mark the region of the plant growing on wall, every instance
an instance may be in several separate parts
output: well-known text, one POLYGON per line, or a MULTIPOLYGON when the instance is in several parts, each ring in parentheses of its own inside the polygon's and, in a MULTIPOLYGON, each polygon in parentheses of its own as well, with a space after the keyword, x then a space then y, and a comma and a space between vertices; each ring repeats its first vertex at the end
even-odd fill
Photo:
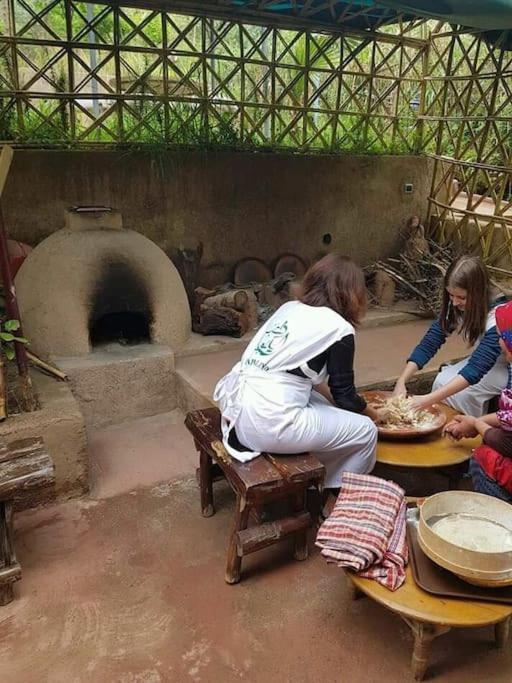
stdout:
POLYGON ((20 342, 18 343, 28 344, 28 340, 23 337, 19 337, 14 334, 20 327, 20 321, 12 319, 3 321, 0 324, 0 349, 2 354, 9 360, 13 360, 15 356, 14 342, 20 342))
POLYGON ((14 360, 15 354, 14 343, 17 342, 24 344, 28 344, 28 340, 22 337, 17 336, 13 333, 17 331, 20 327, 20 323, 17 319, 0 320, 0 421, 4 420, 7 416, 7 386, 4 371, 4 356, 9 360, 14 360))

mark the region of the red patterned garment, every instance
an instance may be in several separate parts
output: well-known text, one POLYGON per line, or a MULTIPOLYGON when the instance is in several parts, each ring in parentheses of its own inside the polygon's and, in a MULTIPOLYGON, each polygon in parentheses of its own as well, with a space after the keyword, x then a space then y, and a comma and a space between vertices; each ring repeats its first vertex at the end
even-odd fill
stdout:
POLYGON ((487 445, 483 444, 473 451, 473 459, 477 462, 488 477, 495 481, 509 492, 512 493, 512 460, 502 455, 487 445))
POLYGON ((497 416, 500 423, 501 428, 507 431, 512 431, 512 389, 508 388, 501 391, 499 402, 499 408, 497 412, 497 416))
POLYGON ((336 563, 340 566, 357 572, 359 576, 376 580, 387 588, 393 591, 399 588, 405 580, 405 569, 408 559, 408 549, 406 539, 406 507, 403 490, 396 484, 370 475, 362 475, 345 472, 342 476, 342 485, 337 501, 331 514, 319 529, 316 542, 327 561, 336 563))
MULTIPOLYGON (((496 326, 499 335, 509 352, 512 352, 512 302, 509 302, 496 308, 496 326)), ((501 427, 505 430, 512 431, 512 376, 511 367, 509 363, 509 376, 508 387, 504 389, 501 393, 499 401, 499 408, 497 415, 501 427)))

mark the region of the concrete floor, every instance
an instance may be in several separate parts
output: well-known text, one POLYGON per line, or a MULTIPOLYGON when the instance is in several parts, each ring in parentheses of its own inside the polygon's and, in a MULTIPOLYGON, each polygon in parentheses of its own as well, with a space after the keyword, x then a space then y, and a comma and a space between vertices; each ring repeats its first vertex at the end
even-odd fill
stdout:
MULTIPOLYGON (((188 682, 228 683, 232 681, 314 683, 325 680, 347 683, 411 681, 409 666, 412 645, 408 627, 399 619, 367 599, 351 602, 342 571, 326 564, 316 552, 305 562, 295 562, 287 544, 255 554, 246 561, 243 582, 229 587, 223 580, 226 544, 234 498, 223 483, 218 485, 217 514, 206 520, 200 516, 194 478, 185 479, 99 501, 74 501, 20 514, 17 520, 17 547, 24 574, 16 589, 16 600, 0 610, 0 680, 15 683, 173 683, 188 682)), ((492 628, 452 632, 434 642, 430 676, 440 683, 510 682, 512 648, 501 652, 494 649, 492 628)))
MULTIPOLYGON (((195 480, 196 454, 178 411, 103 429, 91 435, 92 497, 21 513, 16 518, 16 545, 23 572, 13 603, 0 609, 0 680, 12 683, 176 683, 186 682, 227 683, 231 681, 315 683, 324 679, 344 683, 401 682, 411 680, 409 665, 412 644, 408 628, 401 620, 367 599, 351 603, 342 571, 326 564, 314 549, 307 562, 294 562, 287 544, 253 555, 244 562, 244 580, 234 587, 223 583, 225 557, 234 499, 224 483, 217 484, 217 514, 208 520, 201 517, 195 480)), ((494 681, 510 682, 512 650, 495 651, 491 628, 464 632, 453 632, 434 642, 430 673, 441 683, 494 681)), ((359 331, 357 372, 359 384, 376 376, 385 379, 397 370, 426 323, 417 321, 386 330, 359 331)), ((211 356, 183 358, 178 361, 207 396, 216 381, 240 355, 240 348, 211 356)), ((464 349, 446 346, 443 358, 460 356, 464 349)))
POLYGON ((96 498, 106 498, 164 481, 171 481, 194 473, 196 466, 194 445, 183 423, 184 415, 179 409, 151 417, 147 417, 91 431, 88 436, 90 467, 90 477, 91 497, 96 498), (169 457, 171 448, 173 457, 169 457))

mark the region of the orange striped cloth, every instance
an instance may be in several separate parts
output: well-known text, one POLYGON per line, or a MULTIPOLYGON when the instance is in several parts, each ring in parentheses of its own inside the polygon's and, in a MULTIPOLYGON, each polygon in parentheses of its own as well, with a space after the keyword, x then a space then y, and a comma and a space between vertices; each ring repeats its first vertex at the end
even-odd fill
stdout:
POLYGON ((408 559, 408 549, 406 539, 406 505, 403 491, 397 484, 369 475, 363 475, 345 472, 342 476, 342 484, 339 496, 331 514, 321 526, 317 534, 316 545, 320 547, 322 555, 330 562, 335 562, 339 566, 352 570, 362 577, 374 579, 392 591, 398 589, 405 580, 405 569, 408 559))

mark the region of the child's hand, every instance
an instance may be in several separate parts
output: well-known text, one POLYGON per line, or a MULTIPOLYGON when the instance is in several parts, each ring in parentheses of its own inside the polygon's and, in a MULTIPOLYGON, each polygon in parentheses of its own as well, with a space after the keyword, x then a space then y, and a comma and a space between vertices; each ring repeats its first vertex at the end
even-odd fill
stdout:
POLYGON ((392 397, 402 396, 406 396, 407 395, 407 391, 405 383, 399 379, 396 383, 392 393, 392 397))
POLYGON ((457 415, 445 426, 443 434, 457 441, 463 438, 471 438, 476 437, 478 433, 475 427, 475 418, 470 416, 462 415, 457 415))
POLYGON ((451 420, 445 427, 443 431, 443 436, 447 437, 452 440, 457 441, 461 439, 462 435, 457 422, 451 420))

